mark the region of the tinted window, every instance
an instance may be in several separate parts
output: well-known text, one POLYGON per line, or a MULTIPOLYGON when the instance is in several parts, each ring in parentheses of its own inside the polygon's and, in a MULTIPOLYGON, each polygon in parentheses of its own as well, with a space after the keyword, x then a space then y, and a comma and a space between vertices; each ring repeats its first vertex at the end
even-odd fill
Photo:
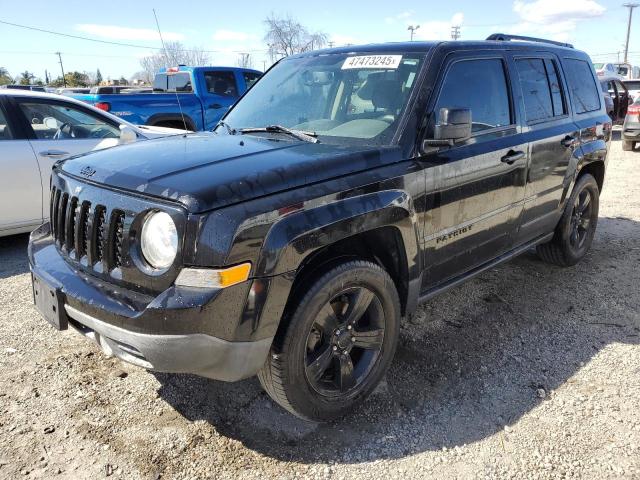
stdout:
POLYGON ((483 130, 511 124, 510 101, 503 62, 499 59, 478 59, 461 61, 453 64, 446 75, 437 104, 435 112, 439 112, 440 108, 466 108, 471 110, 472 122, 472 131, 477 132, 483 130))
POLYGON ((547 73, 552 100, 554 116, 560 116, 566 114, 566 106, 564 100, 564 95, 559 78, 558 67, 555 61, 546 59, 545 62, 545 66, 547 73))
POLYGON ((631 90, 639 90, 640 88, 640 81, 626 81, 624 83, 627 88, 631 90))
POLYGON ((230 71, 208 71, 204 73, 204 77, 208 92, 212 94, 237 97, 237 87, 234 73, 230 71))
POLYGON ((247 89, 251 87, 260 77, 261 75, 256 73, 250 72, 244 72, 243 74, 247 89))
POLYGON ((553 117, 553 108, 552 104, 551 93, 543 59, 519 59, 516 63, 522 89, 525 106, 526 119, 530 122, 553 117))
POLYGON ((9 128, 6 118, 2 109, 0 109, 0 141, 3 140, 11 140, 13 137, 9 128))
POLYGON ((600 95, 593 77, 591 67, 587 62, 581 60, 571 59, 565 59, 564 63, 566 70, 568 85, 574 105, 577 114, 599 110, 600 106, 600 95))

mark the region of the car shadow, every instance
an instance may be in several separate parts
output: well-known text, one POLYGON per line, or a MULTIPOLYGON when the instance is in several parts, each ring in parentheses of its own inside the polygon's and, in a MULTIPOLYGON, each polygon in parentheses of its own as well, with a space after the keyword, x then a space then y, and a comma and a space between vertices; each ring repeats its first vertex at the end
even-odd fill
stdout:
POLYGON ((640 272, 634 266, 640 264, 640 223, 624 218, 601 218, 595 242, 589 255, 577 266, 565 269, 542 263, 531 251, 421 305, 417 313, 404 321, 396 357, 385 381, 355 413, 333 424, 319 425, 299 420, 270 401, 255 379, 229 384, 188 375, 154 374, 160 383, 158 394, 188 420, 206 420, 221 434, 236 440, 259 453, 281 460, 308 463, 322 462, 354 463, 405 456, 424 451, 456 447, 494 435, 550 398, 604 347, 615 343, 640 344, 640 321, 637 316, 637 286, 640 282, 640 272))
POLYGON ((1 279, 28 272, 29 268, 27 253, 29 234, 22 234, 3 237, 0 237, 0 279, 1 279))

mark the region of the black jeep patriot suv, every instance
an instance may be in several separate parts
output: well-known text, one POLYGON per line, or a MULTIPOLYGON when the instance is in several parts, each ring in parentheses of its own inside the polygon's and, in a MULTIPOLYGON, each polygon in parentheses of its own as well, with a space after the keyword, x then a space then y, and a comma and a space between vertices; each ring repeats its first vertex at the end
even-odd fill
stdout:
POLYGON ((575 265, 589 250, 598 220, 599 194, 603 186, 611 126, 589 57, 566 44, 494 34, 486 41, 365 45, 311 52, 282 59, 267 72, 226 115, 213 132, 188 134, 133 144, 77 157, 57 164, 52 173, 50 221, 32 233, 29 248, 35 303, 45 319, 60 330, 70 326, 99 344, 106 353, 151 370, 191 373, 233 382, 257 374, 264 388, 277 403, 298 416, 320 422, 340 416, 364 399, 386 373, 395 352, 401 316, 411 314, 420 302, 535 246, 542 259, 560 266, 575 265))

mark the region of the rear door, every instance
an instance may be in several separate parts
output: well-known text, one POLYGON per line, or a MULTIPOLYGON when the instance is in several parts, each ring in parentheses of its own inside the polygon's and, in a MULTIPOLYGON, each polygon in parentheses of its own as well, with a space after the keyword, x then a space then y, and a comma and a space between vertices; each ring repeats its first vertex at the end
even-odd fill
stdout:
POLYGON ((42 186, 39 166, 33 151, 20 122, 15 122, 15 112, 11 103, 5 101, 7 96, 0 96, 0 234, 10 229, 42 223, 43 218, 42 203, 42 186))
POLYGON ((205 123, 206 129, 211 129, 227 111, 232 104, 236 101, 239 95, 238 83, 234 71, 228 70, 213 69, 202 71, 205 88, 201 95, 202 102, 204 110, 205 123))
POLYGON ((513 64, 519 80, 521 102, 519 106, 523 115, 523 131, 529 143, 529 164, 525 195, 525 201, 517 243, 524 243, 553 230, 561 214, 561 204, 564 188, 572 180, 566 175, 575 150, 579 144, 579 130, 572 120, 569 109, 565 83, 562 77, 558 59, 551 54, 536 52, 532 54, 515 55, 513 64))
POLYGON ((422 287, 429 289, 482 265, 512 249, 523 200, 527 160, 526 155, 527 144, 521 133, 510 87, 512 80, 507 67, 507 59, 499 52, 462 52, 448 55, 437 84, 432 117, 442 108, 470 108, 473 123, 472 138, 465 142, 426 155, 420 160, 426 171, 425 271, 422 287))

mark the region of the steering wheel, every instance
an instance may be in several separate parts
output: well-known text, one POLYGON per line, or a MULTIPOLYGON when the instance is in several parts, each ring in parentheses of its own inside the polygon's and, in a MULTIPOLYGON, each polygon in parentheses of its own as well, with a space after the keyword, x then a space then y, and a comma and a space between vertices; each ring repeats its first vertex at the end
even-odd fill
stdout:
POLYGON ((56 140, 60 139, 74 138, 75 136, 72 124, 66 123, 62 123, 52 138, 56 140))

